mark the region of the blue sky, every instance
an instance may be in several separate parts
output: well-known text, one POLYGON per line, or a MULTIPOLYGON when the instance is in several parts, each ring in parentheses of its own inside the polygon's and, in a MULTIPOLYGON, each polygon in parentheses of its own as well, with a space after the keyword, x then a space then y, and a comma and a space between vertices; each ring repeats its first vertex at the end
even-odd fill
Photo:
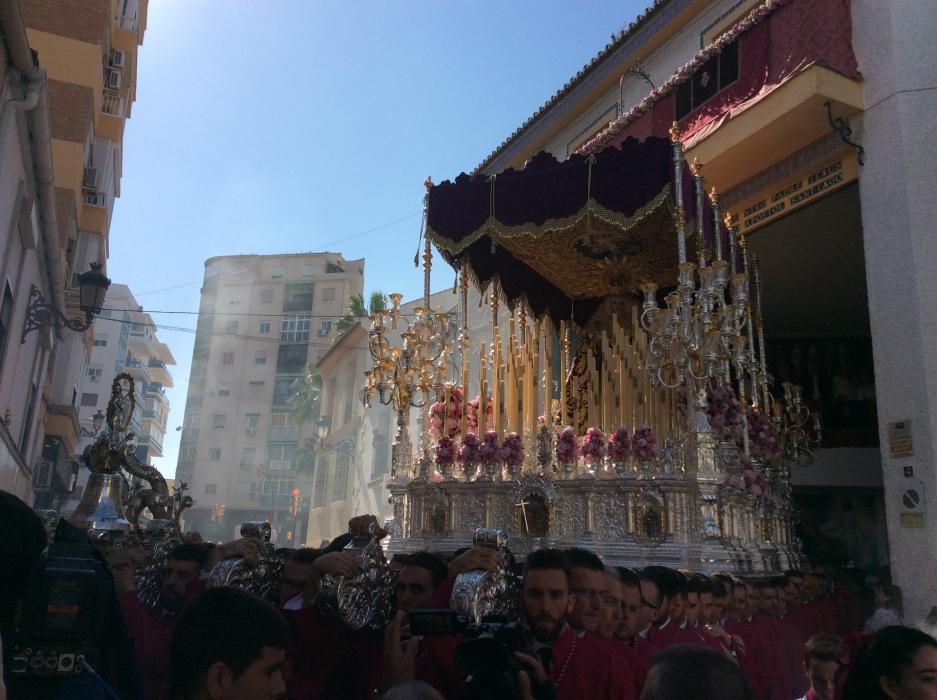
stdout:
MULTIPOLYGON (((125 130, 122 184, 111 227, 109 276, 128 285, 158 324, 195 328, 195 315, 163 315, 160 310, 196 312, 204 259, 212 256, 333 250, 349 258, 366 257, 365 289, 402 292, 408 298, 421 293, 421 275, 413 268, 425 176, 440 182, 472 169, 589 60, 646 6, 644 0, 433 2, 392 0, 380 2, 152 0, 144 43, 139 52, 137 99, 125 130)), ((177 358, 165 457, 154 462, 168 477, 174 473, 194 334, 162 328, 158 333, 177 358)), ((440 268, 436 289, 451 285, 451 271, 440 268)))

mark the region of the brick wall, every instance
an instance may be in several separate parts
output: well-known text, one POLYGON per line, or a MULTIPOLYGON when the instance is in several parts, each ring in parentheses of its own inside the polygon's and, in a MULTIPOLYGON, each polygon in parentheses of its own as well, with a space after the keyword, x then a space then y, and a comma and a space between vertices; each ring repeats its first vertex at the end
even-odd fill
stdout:
POLYGON ((58 228, 59 244, 63 251, 67 248, 67 242, 69 237, 75 233, 78 219, 76 208, 75 194, 71 189, 55 187, 55 195, 56 215, 58 228))
POLYGON ((110 0, 20 0, 24 22, 27 28, 34 29, 86 42, 107 45, 111 27, 110 10, 110 0))
POLYGON ((94 96, 91 88, 49 79, 48 84, 48 96, 52 137, 78 143, 85 143, 92 128, 92 123, 94 116, 94 96))

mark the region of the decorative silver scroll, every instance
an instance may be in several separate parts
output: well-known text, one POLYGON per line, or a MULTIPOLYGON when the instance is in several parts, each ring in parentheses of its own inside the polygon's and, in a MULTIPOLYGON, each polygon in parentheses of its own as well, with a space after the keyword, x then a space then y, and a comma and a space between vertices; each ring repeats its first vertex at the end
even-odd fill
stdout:
POLYGON ((362 572, 354 578, 323 576, 320 582, 319 601, 323 609, 339 617, 345 624, 354 629, 383 630, 389 622, 395 609, 395 593, 397 572, 389 568, 377 535, 377 525, 373 522, 369 528, 370 538, 356 538, 345 547, 345 551, 358 555, 362 572))
POLYGON ((491 572, 481 569, 465 572, 457 576, 450 600, 450 606, 458 612, 476 623, 481 623, 488 615, 502 615, 510 619, 516 619, 518 612, 518 593, 517 584, 511 569, 511 556, 507 546, 508 542, 507 534, 503 530, 486 528, 480 528, 475 531, 472 545, 492 548, 504 554, 504 561, 496 570, 491 572))
POLYGON ((208 588, 227 586, 241 589, 262 597, 272 603, 278 602, 280 580, 283 569, 283 562, 275 555, 275 550, 270 542, 272 531, 270 524, 266 522, 246 522, 241 525, 240 533, 242 537, 253 537, 260 541, 260 552, 256 566, 250 566, 241 558, 234 558, 223 560, 214 566, 208 577, 208 588))

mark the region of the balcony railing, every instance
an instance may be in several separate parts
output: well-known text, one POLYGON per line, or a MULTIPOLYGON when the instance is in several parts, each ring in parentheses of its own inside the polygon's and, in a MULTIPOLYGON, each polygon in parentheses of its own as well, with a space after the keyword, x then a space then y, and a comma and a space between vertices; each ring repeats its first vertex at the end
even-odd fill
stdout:
POLYGON ((105 89, 103 99, 102 111, 106 114, 119 117, 124 117, 124 101, 120 93, 112 90, 105 89))
POLYGON ((270 427, 269 442, 278 443, 296 443, 298 440, 298 429, 294 426, 279 426, 275 427, 270 427))
POLYGON ((122 30, 133 32, 137 32, 139 24, 137 16, 123 15, 119 18, 119 25, 122 30))
POLYGON ((86 205, 102 208, 107 208, 107 194, 103 192, 85 192, 83 196, 83 200, 86 205))
POLYGON ((153 358, 150 358, 148 364, 149 367, 153 368, 157 368, 161 369, 165 371, 168 368, 165 362, 161 360, 153 358))

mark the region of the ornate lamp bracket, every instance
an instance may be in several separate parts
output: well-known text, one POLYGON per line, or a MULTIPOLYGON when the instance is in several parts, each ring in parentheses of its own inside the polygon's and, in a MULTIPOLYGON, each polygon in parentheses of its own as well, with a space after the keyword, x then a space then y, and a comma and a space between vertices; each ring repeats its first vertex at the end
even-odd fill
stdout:
POLYGON ((65 327, 77 332, 84 332, 90 328, 94 317, 91 312, 86 312, 85 318, 68 318, 54 305, 48 302, 37 286, 32 285, 30 290, 29 303, 27 309, 25 322, 21 339, 21 344, 25 343, 27 334, 42 327, 50 326, 58 328, 65 327))

